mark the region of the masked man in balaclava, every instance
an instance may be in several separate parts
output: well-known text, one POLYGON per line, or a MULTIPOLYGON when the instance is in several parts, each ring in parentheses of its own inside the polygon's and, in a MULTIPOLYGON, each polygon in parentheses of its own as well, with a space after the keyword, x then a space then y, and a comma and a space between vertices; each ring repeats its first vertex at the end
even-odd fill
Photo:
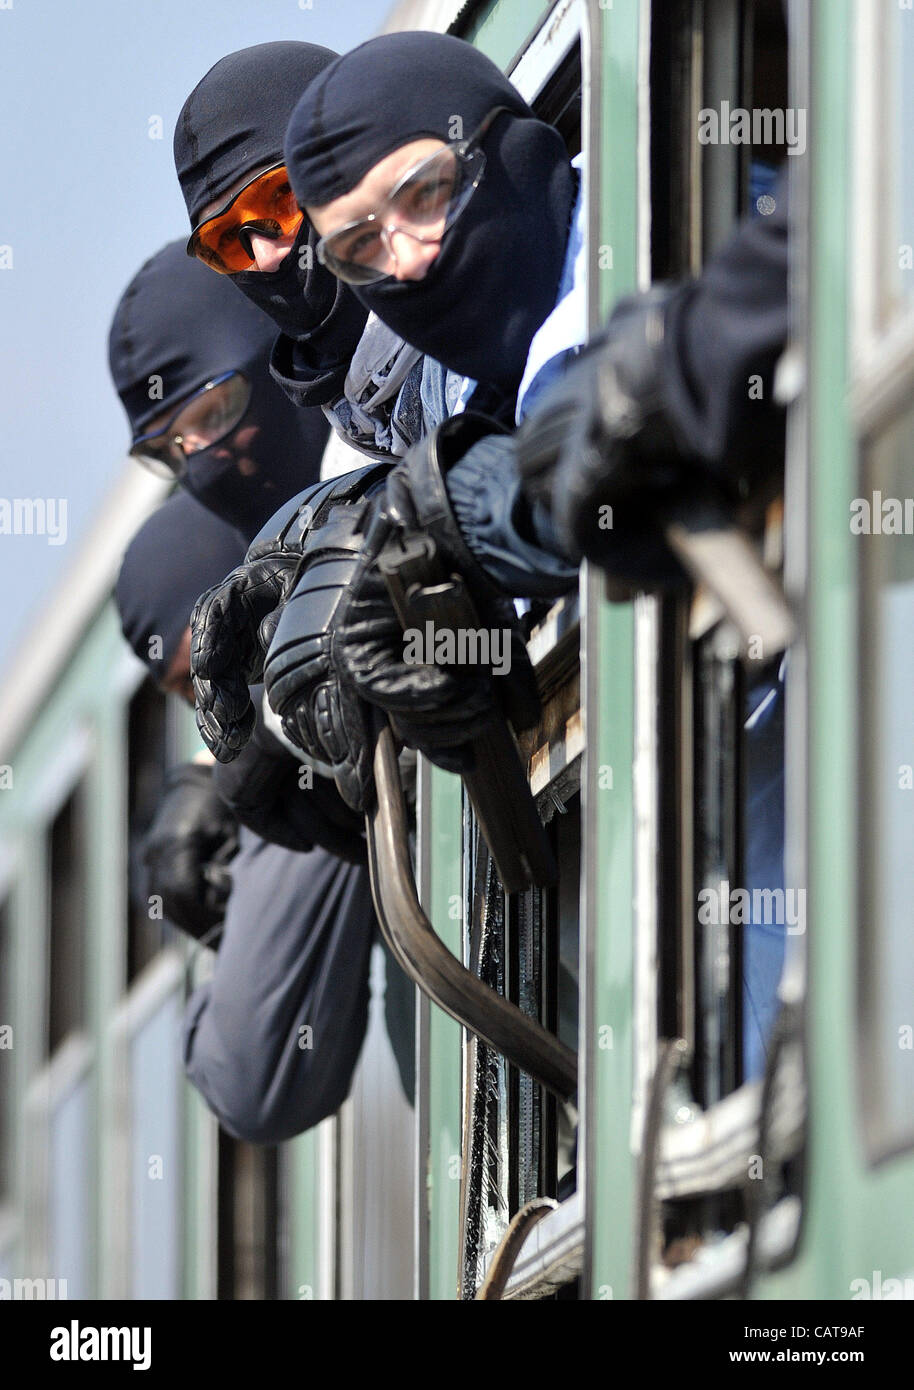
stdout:
MULTIPOLYGON (((183 243, 172 243, 151 259, 136 276, 117 307, 109 339, 111 370, 133 432, 132 455, 148 466, 174 477, 205 507, 238 529, 241 539, 234 563, 242 558, 244 545, 281 503, 318 475, 327 425, 320 410, 296 408, 270 378, 267 365, 276 330, 271 321, 226 282, 184 254, 183 243)), ((265 839, 293 850, 315 841, 344 858, 352 858, 353 817, 340 802, 331 782, 315 775, 309 795, 298 789, 303 755, 277 744, 261 726, 262 690, 253 690, 258 712, 254 739, 243 760, 218 771, 220 797, 231 806, 237 819, 265 839), (320 813, 317 827, 311 812, 320 813)), ((169 567, 180 562, 167 543, 157 550, 145 546, 150 591, 155 594, 156 568, 167 585, 169 567)), ((184 632, 194 599, 220 575, 211 570, 189 595, 181 626, 184 632)), ((387 974, 392 999, 403 977, 389 961, 387 974)), ((362 856, 360 824, 356 818, 356 847, 362 856)))
MULTIPOLYGON (((761 503, 776 488, 783 459, 784 417, 775 400, 774 371, 787 337, 787 188, 778 191, 773 214, 746 222, 695 282, 659 287, 618 306, 605 336, 574 364, 585 335, 582 204, 569 187, 570 170, 556 133, 537 120, 504 78, 479 52, 446 35, 398 34, 371 40, 328 67, 304 94, 290 122, 284 151, 292 187, 319 234, 318 257, 397 333, 469 378, 460 396, 469 411, 420 444, 390 475, 369 527, 374 545, 414 530, 429 532, 445 562, 483 593, 486 580, 512 594, 549 594, 560 561, 572 569, 583 553, 634 588, 685 584, 685 575, 665 544, 660 518, 668 507, 707 498, 718 514, 761 503), (517 435, 497 436, 471 421, 475 408, 491 409, 492 385, 516 401, 517 435), (414 76, 407 90, 398 90, 390 75, 406 65, 414 76), (455 116, 467 140, 453 141, 455 116)), ((377 566, 364 552, 334 613, 335 668, 354 690, 394 715, 405 695, 416 695, 419 671, 410 679, 377 566)), ((746 727, 750 766, 747 871, 764 889, 780 887, 783 816, 782 756, 773 756, 784 714, 778 660, 758 681, 746 727)), ((266 667, 267 692, 291 730, 302 726, 301 707, 313 675, 301 661, 302 641, 313 642, 316 574, 306 570, 280 621, 266 667)), ((753 960, 746 1007, 755 1016, 747 1044, 747 1072, 756 1072, 773 1012, 783 937, 762 943, 760 931, 747 947, 753 960)))
MULTIPOLYGON (((291 121, 284 150, 293 188, 320 235, 318 258, 398 332, 467 377, 461 399, 505 416, 505 402, 516 407, 517 421, 532 413, 584 337, 583 236, 575 177, 556 133, 537 119, 498 70, 471 47, 446 37, 413 33, 373 40, 326 69, 307 90, 291 121), (406 69, 413 75, 407 90, 395 77, 406 69), (452 141, 457 117, 468 139, 452 141)), ((557 543, 551 514, 536 494, 521 490, 514 440, 468 414, 444 426, 396 468, 358 526, 367 543, 330 573, 328 549, 313 532, 304 548, 304 574, 281 615, 266 665, 267 690, 289 736, 314 752, 326 741, 314 709, 336 682, 342 709, 360 696, 389 713, 405 738, 444 766, 471 766, 472 726, 493 702, 493 688, 445 670, 405 663, 403 639, 375 560, 383 542, 429 533, 447 570, 463 575, 479 607, 496 591, 551 597, 575 580, 575 560, 557 543)), ((236 636, 212 620, 219 606, 210 603, 196 615, 195 658, 204 705, 218 708, 212 744, 218 756, 230 756, 238 728, 231 702, 222 698, 220 667, 236 636)), ((640 566, 633 578, 677 583, 683 576, 649 519, 635 512, 625 559, 640 566)), ((662 459, 649 480, 662 490, 670 474, 662 459)), ((651 319, 641 319, 646 350, 651 319)))
POLYGON ((289 116, 306 86, 337 57, 330 50, 301 42, 275 42, 252 47, 224 57, 207 73, 186 100, 175 129, 174 150, 176 168, 193 229, 187 251, 236 286, 251 301, 266 312, 280 330, 270 359, 273 376, 296 405, 322 407, 338 434, 359 451, 380 459, 404 455, 410 444, 448 413, 459 383, 380 323, 314 256, 315 235, 292 195, 282 160, 282 142, 289 116))
MULTIPOLYGON (((463 576, 483 620, 506 631, 513 626, 507 596, 553 598, 575 584, 578 567, 538 544, 517 481, 508 439, 489 416, 511 423, 558 354, 582 341, 585 330, 579 178, 555 129, 538 119, 497 67, 468 43, 442 35, 409 32, 372 40, 326 67, 306 89, 292 116, 284 150, 292 187, 318 233, 317 259, 396 332, 464 378, 460 397, 477 409, 448 422, 410 452, 357 524, 358 535, 372 534, 369 546, 348 542, 344 561, 309 528, 303 577, 281 616, 265 676, 270 702, 291 739, 332 764, 326 727, 314 714, 326 697, 328 668, 348 690, 393 715, 402 739, 449 768, 470 766, 469 732, 495 700, 490 671, 406 663, 402 635, 375 559, 393 529, 429 530, 443 564, 463 576), (304 654, 320 649, 324 661, 307 661, 304 654)), ((244 692, 232 686, 241 667, 253 673, 275 621, 239 640, 237 588, 205 603, 195 617, 194 662, 202 730, 216 756, 230 758, 246 738, 244 692)), ((358 719, 341 717, 351 748, 359 742, 358 719)), ((341 709, 351 714, 359 705, 341 694, 341 709)), ((358 786, 370 798, 370 781, 358 786)))
POLYGON ((185 254, 182 242, 172 242, 147 261, 131 282, 116 308, 109 336, 110 372, 132 428, 131 456, 159 475, 176 478, 202 505, 239 530, 248 541, 284 501, 318 478, 328 424, 319 409, 297 410, 270 378, 268 364, 276 329, 264 314, 185 254))
MULTIPOLYGON (((359 821, 341 802, 332 784, 319 776, 306 777, 265 729, 259 726, 244 756, 262 785, 252 813, 236 765, 214 768, 206 752, 167 773, 161 803, 145 841, 146 893, 161 895, 166 917, 198 937, 223 923, 213 977, 191 996, 184 1017, 184 1057, 187 1073, 229 1133, 251 1142, 275 1143, 308 1129, 337 1109, 347 1095, 367 1024, 369 951, 376 932, 359 821), (309 1028, 312 1047, 300 1047, 302 1026, 309 1028)), ((198 593, 242 556, 245 545, 236 532, 180 492, 151 516, 129 546, 117 581, 116 598, 126 639, 160 686, 190 701, 188 614, 198 593)), ((388 975, 387 1018, 407 1095, 412 1087, 408 986, 401 988, 388 975)))

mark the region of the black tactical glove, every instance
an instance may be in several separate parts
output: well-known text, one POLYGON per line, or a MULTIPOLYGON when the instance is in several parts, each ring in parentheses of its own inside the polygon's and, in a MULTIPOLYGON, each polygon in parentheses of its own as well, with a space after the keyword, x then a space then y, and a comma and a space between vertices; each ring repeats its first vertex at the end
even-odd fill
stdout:
POLYGON ((672 290, 664 286, 625 300, 615 310, 606 328, 595 337, 525 420, 516 436, 518 465, 525 495, 551 512, 559 540, 571 560, 584 556, 627 578, 654 583, 678 582, 684 574, 663 540, 658 507, 701 485, 665 409, 661 386, 664 310, 672 290))
POLYGON ((321 527, 312 529, 303 546, 305 584, 301 580, 282 611, 265 664, 264 679, 269 705, 280 718, 285 735, 313 758, 328 766, 345 803, 356 811, 363 811, 373 802, 374 717, 347 680, 341 678, 334 656, 340 618, 350 596, 349 586, 358 566, 358 556, 364 539, 361 528, 369 503, 363 499, 359 504, 335 507, 321 527))
POLYGON ((212 767, 191 763, 173 768, 165 777, 162 796, 154 819, 143 841, 143 862, 148 870, 147 893, 160 895, 166 919, 198 938, 223 919, 231 885, 229 862, 238 849, 237 820, 218 795, 213 784, 212 767))
POLYGON ((232 763, 215 765, 213 774, 214 784, 224 802, 241 823, 263 839, 297 852, 307 852, 317 844, 350 863, 365 863, 367 846, 362 832, 365 822, 343 802, 333 782, 305 766, 265 726, 262 713, 262 687, 251 688, 257 719, 251 741, 232 763))
POLYGON ((478 438, 496 428, 491 421, 460 415, 414 447, 388 478, 382 495, 359 516, 350 516, 333 531, 309 537, 304 572, 282 615, 265 669, 267 695, 288 736, 313 755, 333 764, 341 794, 351 805, 365 808, 374 796, 371 775, 374 721, 368 719, 361 699, 387 712, 400 739, 450 771, 467 771, 472 765, 472 741, 486 717, 506 711, 518 729, 528 727, 540 714, 534 678, 512 602, 495 590, 462 540, 444 488, 444 473, 478 438), (388 547, 415 543, 430 550, 445 581, 458 574, 480 610, 477 622, 496 629, 510 657, 506 676, 496 679, 490 666, 435 664, 435 653, 423 652, 424 662, 408 659, 403 630, 379 566, 388 547))
POLYGON ((283 506, 254 540, 243 563, 199 599, 192 614, 191 668, 196 700, 196 723, 208 748, 220 762, 230 762, 249 741, 256 718, 248 687, 262 678, 263 661, 283 605, 294 586, 302 561, 302 545, 312 525, 319 525, 332 504, 358 495, 387 466, 375 464, 335 479, 313 485, 283 506))

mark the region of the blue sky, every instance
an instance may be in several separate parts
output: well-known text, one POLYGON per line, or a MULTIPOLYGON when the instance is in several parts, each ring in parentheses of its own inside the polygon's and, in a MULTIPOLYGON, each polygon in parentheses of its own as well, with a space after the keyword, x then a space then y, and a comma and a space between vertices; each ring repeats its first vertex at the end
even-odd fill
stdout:
POLYGON ((123 464, 128 427, 107 372, 106 347, 110 317, 123 290, 145 258, 189 229, 172 162, 172 134, 179 109, 192 88, 219 57, 248 45, 276 39, 302 39, 343 51, 378 31, 392 5, 386 0, 253 0, 0 0, 0 425, 2 429, 0 495, 4 498, 67 498, 68 541, 50 546, 44 537, 0 534, 0 662, 7 660, 66 568, 75 547, 123 464), (161 117, 162 139, 150 139, 155 117, 161 117))

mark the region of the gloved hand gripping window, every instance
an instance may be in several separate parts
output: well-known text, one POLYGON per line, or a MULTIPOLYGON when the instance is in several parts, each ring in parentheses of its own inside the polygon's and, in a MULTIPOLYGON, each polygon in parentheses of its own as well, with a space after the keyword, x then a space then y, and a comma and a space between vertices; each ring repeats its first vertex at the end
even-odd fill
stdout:
POLYGON ((252 542, 243 564, 198 599, 192 614, 191 668, 194 685, 197 724, 205 743, 219 762, 231 762, 250 739, 256 720, 249 687, 262 679, 264 660, 283 604, 292 591, 302 563, 302 547, 312 525, 319 525, 335 501, 355 499, 372 483, 383 477, 387 465, 377 464, 310 487, 282 507, 252 542))
MULTIPOLYGON (((671 406, 668 380, 668 321, 683 287, 659 286, 620 302, 609 321, 557 383, 549 388, 518 431, 516 445, 521 484, 529 502, 551 516, 558 544, 571 560, 585 557, 635 589, 682 587, 689 578, 705 584, 720 602, 746 644, 757 638, 769 654, 785 649, 793 635, 793 622, 781 592, 765 571, 737 518, 751 497, 757 518, 777 487, 782 451, 743 440, 743 447, 724 454, 709 445, 707 450, 671 406)), ((764 440, 781 425, 781 412, 766 411, 764 440)))
POLYGON ((166 919, 198 938, 223 920, 232 883, 229 865, 238 848, 237 820, 221 799, 213 785, 212 766, 186 762, 167 773, 160 802, 143 845, 143 861, 147 869, 147 892, 160 895, 166 919))
POLYGON ((350 863, 364 864, 366 860, 363 819, 342 802, 333 781, 316 773, 303 785, 301 762, 267 728, 263 718, 262 688, 253 687, 251 691, 257 720, 251 740, 233 762, 214 764, 213 781, 217 792, 242 825, 269 842, 300 853, 310 851, 316 844, 350 863))
MULTIPOLYGON (((576 1083, 575 1056, 546 1030, 477 979, 442 945, 417 902, 408 853, 405 808, 389 731, 361 695, 343 658, 346 639, 357 645, 385 636, 367 663, 369 683, 379 670, 393 671, 392 685, 381 681, 383 696, 410 688, 424 692, 423 707, 400 723, 409 737, 418 718, 417 746, 437 745, 440 724, 453 740, 455 716, 446 695, 473 686, 474 709, 491 709, 493 675, 488 669, 457 675, 432 663, 403 663, 403 639, 391 600, 374 587, 367 632, 356 609, 361 579, 375 568, 374 546, 394 522, 405 517, 411 486, 406 462, 391 516, 384 514, 379 490, 388 471, 384 464, 361 470, 305 494, 278 516, 253 548, 250 570, 243 566, 201 601, 196 616, 193 648, 198 695, 207 701, 200 717, 201 732, 224 761, 231 761, 248 736, 253 716, 245 681, 262 663, 263 648, 277 624, 263 674, 271 705, 309 755, 332 766, 341 795, 362 810, 383 803, 372 819, 370 846, 373 890, 385 936, 407 973, 447 1011, 563 1097, 573 1093, 576 1083), (378 827, 382 812, 387 818, 387 869, 380 868, 378 827), (302 564, 305 570, 289 602, 282 606, 290 579, 302 564), (374 771, 380 766, 386 790, 383 799, 375 796, 374 771), (390 911, 383 879, 388 878, 397 905, 390 911), (272 557, 267 575, 257 569, 266 554, 272 557), (377 530, 364 525, 380 516, 377 530)), ((503 793, 508 838, 520 828, 528 837, 505 887, 516 888, 532 877, 547 881, 554 873, 549 849, 518 763, 524 796, 503 793)), ((502 597, 498 620, 508 624, 520 678, 510 704, 519 725, 536 719, 539 702, 511 603, 502 597)), ((415 492, 419 504, 409 518, 433 526, 445 497, 436 440, 424 446, 430 466, 429 489, 415 492)), ((456 525, 446 512, 436 533, 445 538, 456 525)), ((490 583, 479 574, 480 594, 499 603, 490 583)), ((456 533, 461 562, 471 571, 475 564, 456 533)), ((487 771, 498 783, 506 770, 498 759, 487 771)), ((461 737, 470 730, 458 709, 456 719, 461 737)), ((445 549, 449 574, 455 557, 445 549)), ((515 761, 518 753, 502 723, 515 761)), ((461 429, 481 431, 472 420, 461 429)))
MULTIPOLYGON (((351 513, 308 537, 303 575, 283 612, 264 670, 266 693, 288 736, 316 757, 339 764, 343 733, 365 704, 386 713, 398 738, 446 769, 462 774, 505 882, 511 891, 531 880, 548 882, 554 866, 506 720, 519 731, 535 724, 541 712, 536 683, 513 602, 494 583, 467 546, 448 501, 444 478, 450 463, 497 426, 483 417, 460 415, 420 443, 389 475, 383 490, 356 520, 351 513)), ((353 784, 337 780, 342 796, 368 810, 373 802, 369 757, 353 784)), ((373 755, 375 737, 368 732, 367 747, 373 755)))

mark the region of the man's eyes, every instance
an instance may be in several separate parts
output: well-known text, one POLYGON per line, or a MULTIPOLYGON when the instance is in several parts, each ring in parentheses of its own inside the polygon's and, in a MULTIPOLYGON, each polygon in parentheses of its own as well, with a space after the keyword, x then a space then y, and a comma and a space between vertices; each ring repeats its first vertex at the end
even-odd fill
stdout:
POLYGON ((438 178, 430 178, 404 188, 397 204, 408 211, 423 212, 441 207, 450 199, 454 188, 454 179, 438 178))
POLYGON ((220 234, 218 242, 218 249, 221 251, 228 249, 237 239, 239 227, 228 228, 220 234))
POLYGON ((357 261, 362 260, 375 253, 380 242, 379 232, 372 230, 367 230, 354 236, 344 244, 339 253, 342 260, 357 261))
POLYGON ((271 206, 276 207, 297 206, 294 201, 294 196, 289 182, 285 182, 275 189, 271 197, 271 206))
MULTIPOLYGON (((238 239, 238 235, 242 225, 256 227, 260 222, 269 227, 270 223, 270 218, 248 219, 242 224, 237 224, 226 226, 219 236, 217 246, 220 251, 224 251, 230 248, 238 239)), ((297 208, 289 182, 285 182, 271 193, 268 203, 268 210, 279 208, 290 211, 297 208)))
POLYGON ((188 434, 192 431, 210 431, 227 417, 226 402, 216 399, 201 406, 195 413, 193 418, 184 424, 184 429, 188 434))

